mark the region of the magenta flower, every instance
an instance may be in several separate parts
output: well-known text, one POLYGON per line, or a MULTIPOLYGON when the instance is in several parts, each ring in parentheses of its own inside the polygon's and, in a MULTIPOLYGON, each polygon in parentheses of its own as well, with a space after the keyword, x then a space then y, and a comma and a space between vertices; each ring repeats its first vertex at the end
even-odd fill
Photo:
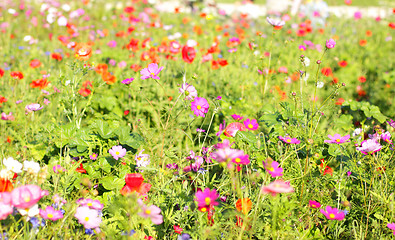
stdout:
POLYGON ((124 79, 122 82, 122 84, 128 85, 132 83, 134 79, 135 78, 126 78, 128 79, 124 79))
POLYGON ((283 168, 279 167, 279 163, 275 161, 272 161, 270 164, 268 163, 263 162, 263 164, 268 173, 273 177, 276 177, 283 176, 283 168))
POLYGON ((1 119, 4 120, 12 121, 15 120, 14 116, 13 116, 11 111, 8 115, 4 112, 1 114, 1 119))
POLYGON ((309 206, 312 208, 320 208, 321 206, 321 204, 320 203, 316 201, 310 200, 309 202, 309 206))
POLYGON ((343 137, 342 138, 340 134, 334 134, 333 136, 329 135, 327 136, 331 139, 330 140, 326 140, 323 142, 327 143, 331 143, 340 144, 347 142, 349 142, 350 135, 347 135, 343 137))
POLYGON ((204 98, 196 97, 192 103, 191 104, 191 109, 197 117, 198 116, 205 117, 205 113, 207 113, 209 108, 209 104, 207 100, 204 98))
POLYGON ((254 130, 258 129, 259 126, 256 119, 247 119, 243 122, 245 126, 248 130, 254 130))
POLYGON ((282 180, 275 180, 268 185, 261 188, 261 192, 265 194, 269 194, 269 193, 273 196, 274 196, 279 193, 285 193, 294 192, 294 191, 293 187, 288 184, 290 183, 287 183, 282 180))
POLYGON ((250 163, 249 156, 250 155, 240 155, 242 156, 238 156, 232 159, 232 162, 236 164, 247 165, 250 163))
POLYGON ((192 100, 197 97, 197 91, 194 86, 190 85, 187 83, 183 83, 181 87, 180 89, 179 87, 179 92, 185 94, 185 98, 188 100, 192 100))
POLYGON ((120 146, 113 146, 109 151, 109 152, 113 157, 116 161, 117 160, 120 158, 124 157, 126 154, 126 148, 125 150, 122 146, 118 145, 120 146))
POLYGON ((234 114, 230 116, 232 117, 232 118, 237 121, 242 120, 244 117, 241 116, 236 114, 234 114))
MULTIPOLYGON (((393 234, 395 235, 395 223, 388 223, 387 226, 389 229, 393 230, 393 234)), ((0 218, 1 220, 1 216, 0 218)))
POLYGON ((65 168, 60 165, 57 165, 53 166, 53 169, 54 173, 58 174, 66 171, 65 168))
POLYGON ((158 207, 154 205, 149 206, 149 207, 144 204, 141 199, 138 199, 138 203, 140 206, 142 211, 138 213, 141 216, 145 218, 150 218, 153 223, 157 225, 163 223, 163 216, 159 213, 161 213, 161 209, 158 207))
POLYGON ((357 147, 356 149, 362 153, 366 155, 369 154, 373 154, 373 153, 378 151, 381 150, 382 146, 374 139, 369 139, 367 140, 366 140, 361 143, 361 147, 357 147))
POLYGON ((227 148, 223 148, 219 149, 211 154, 211 157, 218 162, 227 162, 233 159, 239 158, 244 155, 244 152, 242 150, 232 149, 228 147, 227 148))
POLYGON ((390 120, 386 122, 393 128, 395 128, 395 121, 391 119, 390 120))
POLYGON ((335 47, 336 43, 335 40, 331 39, 330 39, 326 41, 326 47, 327 49, 331 49, 335 47))
POLYGON ((300 140, 299 140, 296 138, 291 138, 287 136, 284 137, 280 136, 279 135, 279 139, 288 144, 300 144, 300 140))
POLYGON ((392 144, 391 135, 388 131, 384 133, 380 136, 382 140, 390 144, 392 144))
POLYGON ((215 189, 212 190, 212 191, 208 188, 206 188, 203 192, 201 191, 196 192, 195 196, 198 203, 198 207, 200 208, 204 207, 215 206, 219 205, 219 204, 216 200, 218 199, 219 195, 215 189))
POLYGON ((336 220, 340 221, 344 219, 345 217, 345 213, 336 208, 333 208, 329 206, 327 206, 326 209, 326 211, 322 209, 320 209, 320 212, 329 220, 336 220))
POLYGON ((11 194, 12 201, 12 205, 13 205, 18 208, 26 209, 31 207, 37 203, 43 196, 48 195, 48 191, 43 191, 39 186, 35 185, 25 185, 14 189, 11 194))
POLYGON ((51 206, 47 206, 45 210, 41 209, 40 210, 40 216, 45 219, 49 219, 53 221, 55 221, 59 219, 63 218, 63 215, 61 211, 60 210, 56 210, 51 206))
POLYGON ((96 153, 93 153, 90 155, 89 156, 91 160, 96 160, 98 156, 98 154, 96 153))
POLYGON ((100 225, 102 221, 101 217, 99 216, 98 211, 85 206, 81 206, 83 207, 78 207, 74 216, 75 217, 78 219, 79 223, 83 225, 86 229, 98 228, 100 225))
POLYGON ((157 80, 161 79, 157 76, 163 69, 163 67, 158 68, 158 64, 154 63, 152 63, 148 65, 148 67, 141 70, 140 73, 142 75, 141 78, 143 80, 150 78, 152 78, 157 80))

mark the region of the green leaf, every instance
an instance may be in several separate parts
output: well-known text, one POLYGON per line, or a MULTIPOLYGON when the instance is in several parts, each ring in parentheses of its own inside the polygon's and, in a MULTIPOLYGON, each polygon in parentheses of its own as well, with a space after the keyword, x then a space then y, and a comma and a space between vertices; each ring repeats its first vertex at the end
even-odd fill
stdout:
POLYGON ((385 122, 387 118, 386 116, 382 114, 378 106, 371 106, 370 109, 370 111, 373 117, 379 121, 381 123, 385 122))
POLYGON ((108 123, 102 120, 96 120, 92 125, 92 126, 98 133, 103 139, 108 139, 114 136, 115 135, 113 131, 110 127, 108 123))
POLYGON ((110 190, 120 190, 125 184, 125 180, 120 178, 117 178, 113 176, 108 176, 101 179, 100 182, 102 184, 105 189, 110 190))
POLYGON ((236 135, 236 139, 238 139, 251 143, 256 143, 257 140, 255 135, 253 133, 246 131, 237 131, 236 135))
POLYGON ((337 145, 339 144, 330 144, 328 149, 328 153, 332 156, 337 156, 342 154, 340 148, 341 147, 337 145))

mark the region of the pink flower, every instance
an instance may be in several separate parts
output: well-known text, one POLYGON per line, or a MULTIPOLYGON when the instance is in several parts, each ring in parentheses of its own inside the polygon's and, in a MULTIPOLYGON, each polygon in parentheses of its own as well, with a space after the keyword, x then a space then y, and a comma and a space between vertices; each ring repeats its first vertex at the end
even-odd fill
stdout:
POLYGON ((241 120, 244 118, 240 115, 234 114, 230 116, 232 117, 232 118, 237 121, 241 120))
POLYGON ((274 27, 281 27, 286 24, 285 23, 285 22, 281 20, 277 19, 274 19, 267 17, 267 22, 273 26, 274 27))
POLYGON ((247 119, 243 122, 245 127, 249 130, 254 130, 258 129, 259 126, 256 119, 247 119))
POLYGON ((13 211, 13 206, 9 204, 3 203, 5 202, 0 202, 0 220, 3 220, 7 218, 9 214, 10 215, 13 211))
POLYGON ((327 136, 331 139, 330 140, 326 140, 323 142, 327 143, 331 143, 340 144, 347 142, 349 142, 350 135, 347 135, 343 137, 342 138, 340 134, 335 134, 332 136, 333 135, 329 135, 327 136))
POLYGON ((11 193, 12 203, 15 207, 20 208, 26 209, 31 207, 37 203, 43 196, 48 195, 48 191, 43 191, 39 186, 35 185, 26 185, 14 189, 11 193))
POLYGON ((192 103, 191 104, 191 109, 197 117, 198 116, 205 117, 205 113, 207 113, 209 108, 209 104, 207 100, 204 98, 196 97, 192 103))
POLYGON ((80 198, 82 199, 77 200, 77 204, 79 204, 81 206, 86 206, 92 209, 98 210, 102 210, 104 206, 105 205, 101 204, 99 200, 93 200, 89 198, 83 199, 85 198, 80 198))
POLYGON ((270 193, 273 197, 274 196, 279 193, 285 193, 294 192, 293 186, 292 188, 289 184, 290 183, 287 183, 282 180, 275 180, 267 186, 263 186, 261 190, 262 192, 262 193, 266 194, 270 193))
POLYGON ((82 207, 78 207, 74 216, 75 217, 78 219, 79 223, 83 225, 86 229, 98 228, 100 225, 102 221, 101 217, 99 215, 97 210, 91 209, 88 207, 84 206, 82 207))
POLYGON ((114 40, 113 40, 109 42, 108 43, 107 45, 111 48, 115 48, 117 46, 117 42, 114 40))
POLYGON ((269 174, 273 177, 283 176, 283 168, 279 167, 279 163, 275 161, 270 162, 272 163, 267 163, 263 162, 265 168, 269 174))
POLYGON ((236 156, 236 157, 232 159, 232 162, 236 164, 248 165, 250 163, 249 156, 250 155, 243 155, 239 156, 236 156))
POLYGON ((13 116, 11 111, 8 115, 4 112, 1 114, 1 119, 4 120, 12 121, 15 120, 14 116, 13 116))
POLYGON ((45 219, 49 219, 53 221, 55 221, 59 219, 63 218, 63 215, 61 211, 56 210, 51 206, 47 206, 45 210, 41 209, 40 210, 40 216, 45 219))
POLYGON ((225 128, 224 135, 228 137, 235 137, 236 133, 239 131, 247 131, 247 128, 242 123, 238 122, 235 122, 231 123, 225 128))
POLYGON ((162 71, 164 67, 162 67, 158 68, 158 64, 154 63, 152 63, 148 65, 148 67, 141 70, 140 73, 142 75, 141 78, 143 80, 150 78, 158 80, 160 79, 157 75, 162 71))
POLYGON ((126 78, 128 79, 124 79, 122 82, 123 84, 128 85, 133 82, 134 78, 126 78))
POLYGON ((122 146, 118 145, 120 146, 113 146, 109 151, 109 152, 113 157, 116 161, 117 160, 120 158, 124 157, 126 154, 126 148, 125 150, 122 146))
POLYGON ((279 139, 288 144, 300 144, 300 140, 299 140, 295 138, 291 138, 287 136, 285 137, 279 136, 279 139))
POLYGON ((140 205, 142 212, 137 213, 142 217, 146 218, 150 218, 153 223, 157 225, 163 223, 163 216, 159 213, 161 213, 161 209, 158 207, 154 205, 152 205, 148 207, 143 203, 141 199, 138 199, 138 204, 140 205))
POLYGON ((53 169, 54 173, 58 174, 66 171, 65 168, 64 168, 60 165, 56 165, 52 167, 54 168, 53 169))
POLYGON ((240 158, 245 153, 241 150, 234 149, 228 148, 221 148, 211 154, 211 157, 217 161, 218 162, 227 162, 233 159, 240 158))
POLYGON ((390 144, 392 144, 391 135, 388 131, 384 133, 380 136, 382 140, 390 144))
POLYGON ((26 105, 26 107, 25 108, 28 113, 35 111, 37 111, 43 109, 43 107, 41 107, 41 105, 37 103, 31 103, 33 104, 26 105))
POLYGON ((181 87, 180 89, 179 87, 179 92, 185 94, 185 98, 188 100, 192 100, 197 97, 197 91, 194 86, 190 85, 187 83, 183 83, 181 87))
POLYGON ((283 66, 281 66, 280 68, 279 66, 278 72, 281 73, 288 73, 288 71, 287 67, 283 66))
POLYGON ((366 155, 369 154, 373 154, 373 153, 378 151, 381 150, 382 146, 374 139, 369 139, 367 140, 366 140, 361 143, 361 147, 357 147, 356 149, 362 153, 366 155))
POLYGON ((345 217, 345 213, 336 208, 333 208, 329 206, 327 206, 326 209, 326 211, 322 209, 320 209, 320 211, 327 219, 332 220, 336 220, 340 221, 344 219, 345 217))
POLYGON ((309 206, 312 208, 320 208, 321 206, 322 205, 318 202, 311 200, 309 202, 309 206))
POLYGON ((326 41, 326 48, 330 49, 335 47, 336 44, 335 40, 331 39, 330 39, 326 41))
POLYGON ((393 230, 393 234, 395 235, 395 223, 388 223, 387 226, 389 229, 393 230))
POLYGON ((195 196, 198 203, 198 207, 200 208, 204 207, 215 206, 219 205, 219 204, 216 200, 218 199, 219 195, 215 189, 211 190, 208 188, 206 188, 203 192, 201 191, 196 192, 195 196))
POLYGON ((354 13, 354 19, 356 19, 357 20, 362 18, 362 13, 358 11, 354 13))

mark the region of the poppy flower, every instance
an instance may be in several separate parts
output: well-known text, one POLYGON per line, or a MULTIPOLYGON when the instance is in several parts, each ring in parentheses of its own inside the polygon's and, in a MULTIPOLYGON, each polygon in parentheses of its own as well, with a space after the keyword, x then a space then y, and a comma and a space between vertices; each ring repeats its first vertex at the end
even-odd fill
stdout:
POLYGON ((32 59, 34 60, 31 60, 30 64, 29 64, 32 69, 37 68, 41 66, 41 64, 40 60, 36 59, 32 59))
POLYGON ((143 183, 144 179, 142 175, 138 173, 130 173, 132 174, 127 174, 125 178, 125 185, 121 190, 121 194, 124 195, 124 196, 133 192, 137 192, 140 195, 146 195, 150 189, 151 188, 151 184, 147 183, 143 183))
POLYGON ((335 105, 340 105, 340 106, 346 101, 342 98, 340 98, 336 101, 338 102, 335 102, 335 105))
POLYGON ((327 174, 332 176, 333 174, 333 169, 327 165, 328 166, 325 166, 325 169, 324 167, 324 164, 325 162, 322 158, 321 160, 321 164, 319 165, 321 168, 322 169, 323 167, 324 169, 324 171, 320 170, 324 177, 326 174, 327 174))
POLYGON ((332 76, 333 75, 332 70, 330 67, 325 67, 321 69, 321 73, 325 76, 332 76))
POLYGON ((0 68, 0 78, 4 76, 4 72, 5 73, 3 69, 0 68))
POLYGON ((366 82, 366 77, 364 76, 360 76, 359 78, 358 76, 358 81, 362 83, 366 82))
POLYGON ((81 162, 80 165, 78 168, 77 167, 75 171, 81 173, 87 173, 87 172, 83 167, 82 163, 81 162))
POLYGON ((21 73, 23 72, 17 71, 12 71, 10 74, 11 77, 15 79, 19 79, 20 80, 24 78, 23 74, 21 73))
POLYGON ((341 61, 339 61, 338 64, 340 67, 346 67, 348 65, 347 61, 343 60, 341 61))
POLYGON ((44 79, 40 79, 34 80, 30 83, 30 87, 33 88, 40 88, 41 90, 47 87, 50 82, 46 79, 42 78, 44 79))
POLYGON ((236 207, 237 211, 241 212, 246 215, 248 214, 248 213, 252 208, 252 201, 248 198, 241 198, 243 199, 238 199, 235 205, 236 205, 236 207))
POLYGON ((78 60, 82 61, 86 61, 90 58, 92 54, 92 50, 91 46, 86 43, 78 43, 75 47, 75 56, 78 60))
POLYGON ((102 74, 108 71, 108 65, 104 63, 99 63, 95 68, 95 72, 99 74, 102 74))
POLYGON ((61 54, 57 53, 52 53, 51 56, 51 58, 57 60, 57 61, 61 61, 62 59, 62 58, 61 54))
POLYGON ((11 182, 8 179, 0 178, 0 192, 11 192, 13 190, 13 186, 11 182))
POLYGON ((366 46, 367 42, 367 40, 363 39, 359 41, 359 45, 363 47, 364 46, 366 46))
POLYGON ((116 80, 117 80, 115 76, 108 72, 106 72, 102 74, 102 80, 108 84, 110 85, 116 82, 116 80))
POLYGON ((182 58, 184 62, 189 63, 189 64, 193 62, 196 56, 196 50, 192 47, 190 47, 186 45, 182 48, 182 58))

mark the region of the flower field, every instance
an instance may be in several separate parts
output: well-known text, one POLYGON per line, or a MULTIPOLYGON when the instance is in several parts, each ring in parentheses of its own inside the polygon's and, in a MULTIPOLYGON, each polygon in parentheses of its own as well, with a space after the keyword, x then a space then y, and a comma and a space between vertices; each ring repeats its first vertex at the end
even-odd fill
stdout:
MULTIPOLYGON (((228 14, 220 8, 196 3, 194 11, 187 10, 182 3, 171 12, 158 11, 155 1, 138 0, 124 1, 85 0, 65 1, 4 1, 0 3, 0 168, 0 239, 172 239, 177 240, 200 239, 393 239, 395 234, 394 192, 395 188, 394 146, 392 137, 395 133, 395 42, 395 8, 386 5, 389 14, 371 18, 357 10, 352 18, 341 18, 330 15, 321 1, 304 3, 296 15, 289 12, 269 12, 267 16, 256 18, 241 13, 228 14)), ((352 1, 346 0, 343 5, 353 5, 352 1)))

